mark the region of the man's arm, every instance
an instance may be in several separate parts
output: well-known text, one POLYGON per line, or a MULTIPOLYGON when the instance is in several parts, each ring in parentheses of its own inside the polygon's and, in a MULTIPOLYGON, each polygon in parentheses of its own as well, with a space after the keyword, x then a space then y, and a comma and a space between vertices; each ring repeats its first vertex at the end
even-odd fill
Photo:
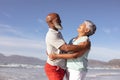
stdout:
MULTIPOLYGON (((70 54, 68 53, 68 54, 64 53, 63 54, 56 54, 54 53, 49 55, 49 58, 51 58, 53 61, 54 59, 59 59, 59 58, 62 58, 62 59, 72 59, 72 58, 76 58, 82 56, 85 52, 90 49, 90 44, 87 45, 87 48, 81 50, 81 51, 77 51, 77 52, 70 53, 70 54)), ((89 42, 90 43, 90 42, 89 42)))
POLYGON ((76 58, 82 56, 85 52, 87 50, 82 50, 82 51, 71 53, 73 54, 57 54, 53 53, 49 55, 49 57, 51 60, 58 59, 62 59, 60 58, 65 59, 71 59, 76 58))
POLYGON ((90 41, 87 40, 87 41, 80 43, 82 44, 77 45, 65 44, 62 45, 59 49, 66 52, 73 51, 74 52, 79 51, 84 49, 89 48, 90 44, 90 41))

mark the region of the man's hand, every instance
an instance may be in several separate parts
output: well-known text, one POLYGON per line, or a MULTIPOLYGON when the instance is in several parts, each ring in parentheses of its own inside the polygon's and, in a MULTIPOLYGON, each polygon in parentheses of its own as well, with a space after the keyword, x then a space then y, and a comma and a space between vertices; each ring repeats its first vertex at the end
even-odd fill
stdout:
POLYGON ((53 60, 57 59, 57 54, 52 53, 48 55, 51 60, 53 60))
POLYGON ((87 41, 83 42, 82 41, 79 45, 81 49, 90 49, 91 43, 88 39, 87 41))

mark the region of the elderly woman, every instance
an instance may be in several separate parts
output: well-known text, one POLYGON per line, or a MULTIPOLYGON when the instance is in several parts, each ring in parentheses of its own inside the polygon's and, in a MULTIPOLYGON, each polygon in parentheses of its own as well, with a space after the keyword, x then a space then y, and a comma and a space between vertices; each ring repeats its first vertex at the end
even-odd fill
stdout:
MULTIPOLYGON (((88 59, 87 61, 88 54, 90 50, 90 45, 88 49, 87 47, 86 50, 82 52, 80 50, 80 53, 77 53, 69 52, 66 54, 62 53, 64 54, 58 54, 52 53, 54 54, 49 55, 50 58, 54 60, 55 59, 64 58, 62 59, 67 59, 67 63, 66 67, 67 65, 67 70, 66 77, 67 75, 67 80, 84 80, 85 77, 87 72, 87 65, 88 59)), ((78 35, 77 37, 72 39, 71 41, 70 39, 70 44, 77 45, 81 44, 86 41, 89 40, 90 42, 89 37, 90 36, 94 34, 96 30, 96 26, 95 25, 92 21, 88 20, 87 20, 85 21, 78 27, 77 32, 78 30, 78 35)))

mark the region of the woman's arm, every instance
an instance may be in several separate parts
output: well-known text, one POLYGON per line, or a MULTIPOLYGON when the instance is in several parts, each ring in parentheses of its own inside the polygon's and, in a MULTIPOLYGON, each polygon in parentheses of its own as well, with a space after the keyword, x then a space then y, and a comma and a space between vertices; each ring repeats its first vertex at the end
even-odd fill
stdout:
POLYGON ((82 50, 78 52, 76 52, 69 54, 55 54, 53 53, 49 55, 49 58, 53 59, 51 60, 58 59, 62 59, 60 58, 65 59, 71 59, 79 57, 83 55, 86 51, 86 49, 82 50))
POLYGON ((73 51, 82 51, 80 50, 88 48, 90 44, 89 40, 86 41, 81 43, 77 45, 68 44, 64 44, 59 48, 60 50, 68 52, 73 51))
MULTIPOLYGON (((57 54, 53 53, 48 55, 50 59, 51 58, 52 60, 57 59, 61 59, 59 58, 66 59, 70 59, 79 57, 83 55, 86 51, 90 49, 91 43, 89 41, 90 44, 87 45, 87 48, 81 50, 76 52, 71 53, 67 53, 57 54)), ((80 44, 81 44, 81 43, 80 42, 80 44)))

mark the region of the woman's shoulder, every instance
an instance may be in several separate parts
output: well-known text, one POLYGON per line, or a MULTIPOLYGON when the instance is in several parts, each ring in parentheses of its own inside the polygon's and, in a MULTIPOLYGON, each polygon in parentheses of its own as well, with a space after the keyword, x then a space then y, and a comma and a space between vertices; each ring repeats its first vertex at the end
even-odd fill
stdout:
POLYGON ((89 40, 89 37, 85 36, 83 36, 81 37, 76 39, 75 42, 76 43, 87 42, 85 41, 89 40))

